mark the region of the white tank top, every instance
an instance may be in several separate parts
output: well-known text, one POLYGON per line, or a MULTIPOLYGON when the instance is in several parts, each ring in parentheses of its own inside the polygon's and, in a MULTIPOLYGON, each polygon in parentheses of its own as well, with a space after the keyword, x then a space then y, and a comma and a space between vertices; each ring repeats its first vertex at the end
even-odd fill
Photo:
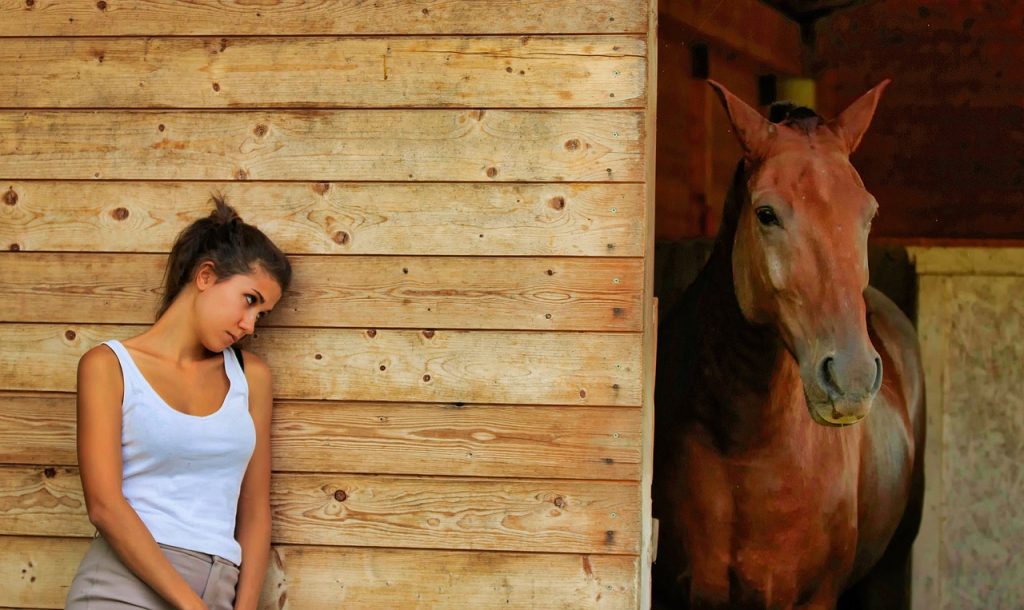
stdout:
POLYGON ((241 564, 241 548, 234 536, 240 486, 256 443, 255 427, 249 411, 247 381, 233 351, 229 348, 223 351, 224 365, 230 386, 223 403, 217 411, 207 416, 188 415, 169 406, 148 383, 123 345, 115 340, 105 341, 119 359, 124 381, 122 424, 123 495, 159 543, 219 556, 237 565, 241 564))

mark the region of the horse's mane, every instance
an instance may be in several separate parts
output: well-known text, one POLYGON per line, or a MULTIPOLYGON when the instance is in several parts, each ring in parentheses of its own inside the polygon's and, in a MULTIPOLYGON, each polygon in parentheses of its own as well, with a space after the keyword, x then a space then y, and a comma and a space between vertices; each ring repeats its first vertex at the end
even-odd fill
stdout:
POLYGON ((799 106, 787 101, 772 103, 769 113, 769 120, 774 123, 788 126, 799 130, 808 135, 814 130, 825 122, 823 118, 810 108, 799 106))

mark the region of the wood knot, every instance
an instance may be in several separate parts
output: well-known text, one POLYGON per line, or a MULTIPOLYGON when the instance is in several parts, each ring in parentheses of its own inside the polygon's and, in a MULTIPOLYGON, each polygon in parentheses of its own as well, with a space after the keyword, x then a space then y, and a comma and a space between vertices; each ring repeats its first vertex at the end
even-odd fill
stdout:
POLYGON ((574 138, 565 142, 564 146, 567 151, 573 151, 577 150, 580 146, 580 141, 574 138))
POLYGON ((105 0, 99 0, 96 5, 99 10, 105 10, 109 7, 108 6, 105 0))
POLYGON ((409 273, 408 268, 404 268, 403 266, 402 271, 403 274, 407 274, 409 273))
POLYGON ((71 330, 67 330, 65 333, 65 338, 70 341, 75 339, 77 335, 76 335, 75 331, 71 330))
POLYGON ((314 355, 315 360, 322 360, 323 357, 322 354, 318 353, 314 355))
POLYGON ((498 172, 498 170, 494 167, 489 167, 486 171, 486 175, 491 178, 493 178, 497 176, 498 172))
POLYGON ((347 499, 347 495, 345 491, 340 489, 334 492, 334 499, 339 502, 343 502, 347 499))
POLYGON ((244 181, 248 179, 248 175, 246 171, 244 169, 240 169, 236 171, 235 176, 236 180, 244 181))
POLYGON ((428 8, 423 8, 421 12, 423 14, 421 15, 427 16, 431 13, 430 12, 428 8))
POLYGON ((618 390, 620 389, 620 385, 616 383, 611 386, 613 390, 618 390))
POLYGON ((17 193, 11 187, 4 195, 3 199, 6 205, 13 206, 17 204, 19 198, 17 193))
POLYGON ((581 398, 585 398, 587 394, 585 389, 581 389, 579 392, 579 395, 581 398))
POLYGON ((377 333, 378 332, 374 329, 367 329, 366 334, 371 338, 375 337, 377 333))
POLYGON ((164 124, 159 124, 158 127, 158 131, 162 132, 166 129, 164 124))
POLYGON ((257 124, 252 132, 258 137, 265 136, 268 130, 267 126, 261 124, 257 124))
POLYGON ((565 198, 561 196, 557 196, 550 199, 549 204, 553 209, 560 210, 564 209, 565 205, 565 198))
POLYGON ((129 217, 129 210, 123 207, 118 207, 111 211, 111 215, 115 220, 119 221, 123 221, 129 217))
POLYGON ((550 276, 552 276, 554 275, 554 271, 550 269, 548 269, 547 271, 546 269, 546 274, 550 276))
POLYGON ((423 336, 428 339, 433 338, 435 334, 435 330, 428 330, 430 329, 422 331, 423 336))
POLYGON ((558 496, 554 498, 553 503, 556 507, 560 508, 560 509, 565 507, 565 502, 563 498, 564 497, 558 496))
POLYGON ((332 237, 332 239, 335 243, 340 245, 344 245, 348 243, 350 238, 348 233, 344 231, 337 231, 332 237))
POLYGON ((54 478, 56 475, 56 469, 52 467, 48 467, 44 469, 44 476, 47 478, 54 478))
POLYGON ((219 92, 220 91, 220 87, 219 83, 213 83, 212 87, 215 92, 219 92))
POLYGON ((20 251, 20 245, 16 243, 14 243, 9 246, 9 250, 15 252, 20 251))
POLYGON ((607 465, 611 465, 614 464, 614 460, 611 458, 607 458, 607 457, 602 459, 603 463, 607 465))
POLYGON ((386 371, 386 365, 382 364, 379 366, 379 370, 382 371, 386 371))
POLYGON ((619 317, 623 316, 624 312, 623 308, 617 307, 613 307, 612 313, 613 312, 613 317, 619 317))
POLYGON ((513 72, 513 68, 510 66, 506 67, 506 73, 511 73, 513 72))
POLYGON ((313 189, 317 194, 323 195, 327 193, 330 188, 330 184, 326 182, 321 182, 313 185, 313 189))
POLYGON ((545 319, 551 320, 550 319, 552 318, 552 314, 548 313, 546 314, 545 315, 545 319))
POLYGON ((423 376, 423 380, 424 382, 428 382, 431 380, 431 376, 428 374, 427 374, 423 376))
POLYGON ((615 540, 615 532, 611 530, 605 531, 604 544, 610 546, 614 544, 615 540))
POLYGON ((98 62, 102 64, 104 62, 105 56, 102 52, 96 55, 98 62))
POLYGON ((26 0, 25 3, 28 8, 33 8, 35 4, 35 1, 33 0, 26 0))

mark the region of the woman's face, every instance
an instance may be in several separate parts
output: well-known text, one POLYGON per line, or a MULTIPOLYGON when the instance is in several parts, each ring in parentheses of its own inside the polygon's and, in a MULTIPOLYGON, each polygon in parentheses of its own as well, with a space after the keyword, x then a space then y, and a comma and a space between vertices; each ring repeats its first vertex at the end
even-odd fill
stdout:
POLYGON ((199 294, 195 303, 199 336, 205 347, 211 351, 218 352, 254 332, 257 321, 274 307, 281 297, 281 289, 276 280, 257 265, 251 273, 234 275, 226 279, 218 280, 211 264, 205 263, 200 267, 195 280, 199 294))

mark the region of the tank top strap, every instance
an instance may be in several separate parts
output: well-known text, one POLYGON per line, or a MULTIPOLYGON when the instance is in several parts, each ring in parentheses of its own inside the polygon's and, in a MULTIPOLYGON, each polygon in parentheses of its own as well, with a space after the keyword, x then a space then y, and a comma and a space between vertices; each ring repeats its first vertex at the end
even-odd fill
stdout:
POLYGON ((244 389, 246 396, 248 395, 248 386, 246 377, 242 368, 233 349, 229 346, 223 350, 223 354, 225 371, 233 387, 244 389))
POLYGON ((106 345, 113 351, 119 362, 125 387, 125 394, 138 388, 140 379, 145 384, 145 379, 133 360, 127 350, 120 341, 111 339, 103 342, 106 345))

